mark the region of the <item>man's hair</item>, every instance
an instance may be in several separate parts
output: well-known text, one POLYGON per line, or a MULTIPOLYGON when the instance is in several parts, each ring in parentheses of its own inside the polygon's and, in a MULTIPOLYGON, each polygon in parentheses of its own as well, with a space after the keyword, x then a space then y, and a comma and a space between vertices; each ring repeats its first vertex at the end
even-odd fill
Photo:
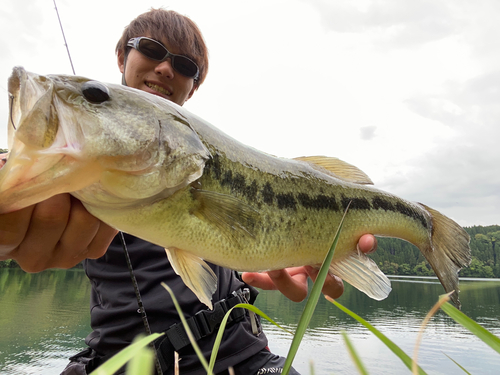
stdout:
POLYGON ((208 72, 208 50, 205 44, 202 34, 196 24, 189 18, 171 10, 159 9, 153 9, 140 15, 127 26, 117 44, 115 52, 121 51, 126 54, 127 52, 127 44, 130 38, 144 36, 147 34, 154 39, 158 40, 167 39, 170 46, 191 59, 196 62, 199 68, 199 77, 196 83, 197 87, 202 84, 208 72))

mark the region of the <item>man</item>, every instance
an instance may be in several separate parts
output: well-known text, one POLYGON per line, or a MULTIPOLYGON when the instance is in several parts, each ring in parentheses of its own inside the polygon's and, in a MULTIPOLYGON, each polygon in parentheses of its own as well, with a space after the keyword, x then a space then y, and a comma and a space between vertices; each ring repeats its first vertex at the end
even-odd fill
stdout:
MULTIPOLYGON (((22 210, 0 216, 0 252, 15 260, 28 272, 36 272, 49 268, 69 268, 83 260, 85 270, 92 283, 91 308, 91 324, 94 331, 85 339, 89 348, 74 357, 63 374, 86 374, 129 344, 136 335, 145 331, 123 250, 116 231, 89 214, 79 201, 67 194, 63 194, 22 210)), ((204 81, 208 68, 208 53, 200 31, 190 19, 172 11, 154 9, 135 18, 125 30, 116 48, 119 68, 123 75, 123 84, 154 94, 181 105, 189 99, 204 81)), ((163 280, 170 286, 179 300, 185 315, 190 317, 200 346, 205 355, 210 355, 216 331, 210 323, 217 319, 181 281, 168 262, 164 249, 129 235, 124 236, 147 316, 147 322, 152 332, 167 332, 164 338, 155 343, 160 366, 165 374, 173 373, 172 366, 174 349, 182 357, 179 363, 182 374, 202 374, 204 371, 187 341, 170 297, 160 285, 163 280)), ((247 313, 234 312, 224 334, 224 338, 218 353, 215 372, 225 374, 231 365, 237 374, 256 374, 260 371, 279 373, 285 359, 273 355, 267 348, 267 340, 256 321, 247 313)), ((266 289, 278 289, 291 300, 300 301, 307 296, 307 276, 316 277, 315 271, 309 266, 269 272, 265 274, 245 273, 242 281, 233 271, 210 264, 218 279, 218 287, 213 297, 215 311, 220 311, 245 301, 253 302, 257 293, 249 284, 266 289)), ((343 286, 339 278, 329 277, 322 292, 336 298, 342 294, 343 286)), ((361 238, 359 245, 361 251, 368 252, 376 247, 374 236, 366 235, 361 238)))

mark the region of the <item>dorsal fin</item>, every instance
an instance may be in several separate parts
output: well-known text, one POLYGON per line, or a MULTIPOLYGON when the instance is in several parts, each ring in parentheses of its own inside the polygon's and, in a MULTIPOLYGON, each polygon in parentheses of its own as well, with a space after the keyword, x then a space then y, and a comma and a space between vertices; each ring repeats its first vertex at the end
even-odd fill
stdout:
POLYGON ((318 156, 304 156, 300 157, 297 157, 292 160, 302 161, 310 164, 314 168, 318 170, 325 169, 333 174, 337 177, 346 181, 361 184, 373 184, 370 178, 361 170, 353 165, 334 157, 318 156), (322 167, 320 169, 316 167, 322 167))

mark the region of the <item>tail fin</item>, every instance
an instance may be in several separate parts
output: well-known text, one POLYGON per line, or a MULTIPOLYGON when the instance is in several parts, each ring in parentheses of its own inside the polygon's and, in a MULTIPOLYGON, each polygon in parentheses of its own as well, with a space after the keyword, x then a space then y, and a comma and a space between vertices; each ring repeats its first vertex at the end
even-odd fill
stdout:
POLYGON ((458 296, 459 291, 458 280, 458 270, 469 265, 471 260, 471 251, 469 246, 470 238, 466 231, 454 221, 441 214, 441 213, 420 203, 432 216, 432 220, 431 249, 421 249, 424 255, 438 277, 446 292, 456 291, 450 296, 455 305, 460 309, 460 302, 458 296))

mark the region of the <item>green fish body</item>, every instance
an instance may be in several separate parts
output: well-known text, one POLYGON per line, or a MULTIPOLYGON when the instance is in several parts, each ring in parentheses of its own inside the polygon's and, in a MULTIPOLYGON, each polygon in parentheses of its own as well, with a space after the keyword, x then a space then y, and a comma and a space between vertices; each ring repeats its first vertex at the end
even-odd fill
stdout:
POLYGON ((307 265, 319 267, 331 245, 342 216, 348 210, 330 271, 377 300, 385 298, 391 290, 389 281, 372 260, 356 249, 358 238, 367 233, 404 239, 418 247, 429 262, 447 291, 455 291, 452 298, 458 306, 458 271, 470 262, 469 236, 459 225, 438 212, 422 204, 412 203, 369 186, 371 180, 359 169, 338 159, 320 156, 291 159, 278 158, 242 144, 180 107, 164 99, 126 87, 92 81, 81 77, 59 76, 39 76, 16 67, 9 81, 11 108, 9 130, 9 159, 0 172, 0 213, 22 208, 63 192, 68 192, 80 199, 89 212, 113 227, 165 247, 172 266, 191 290, 209 307, 217 284, 215 276, 205 261, 240 271, 262 271, 307 265))

